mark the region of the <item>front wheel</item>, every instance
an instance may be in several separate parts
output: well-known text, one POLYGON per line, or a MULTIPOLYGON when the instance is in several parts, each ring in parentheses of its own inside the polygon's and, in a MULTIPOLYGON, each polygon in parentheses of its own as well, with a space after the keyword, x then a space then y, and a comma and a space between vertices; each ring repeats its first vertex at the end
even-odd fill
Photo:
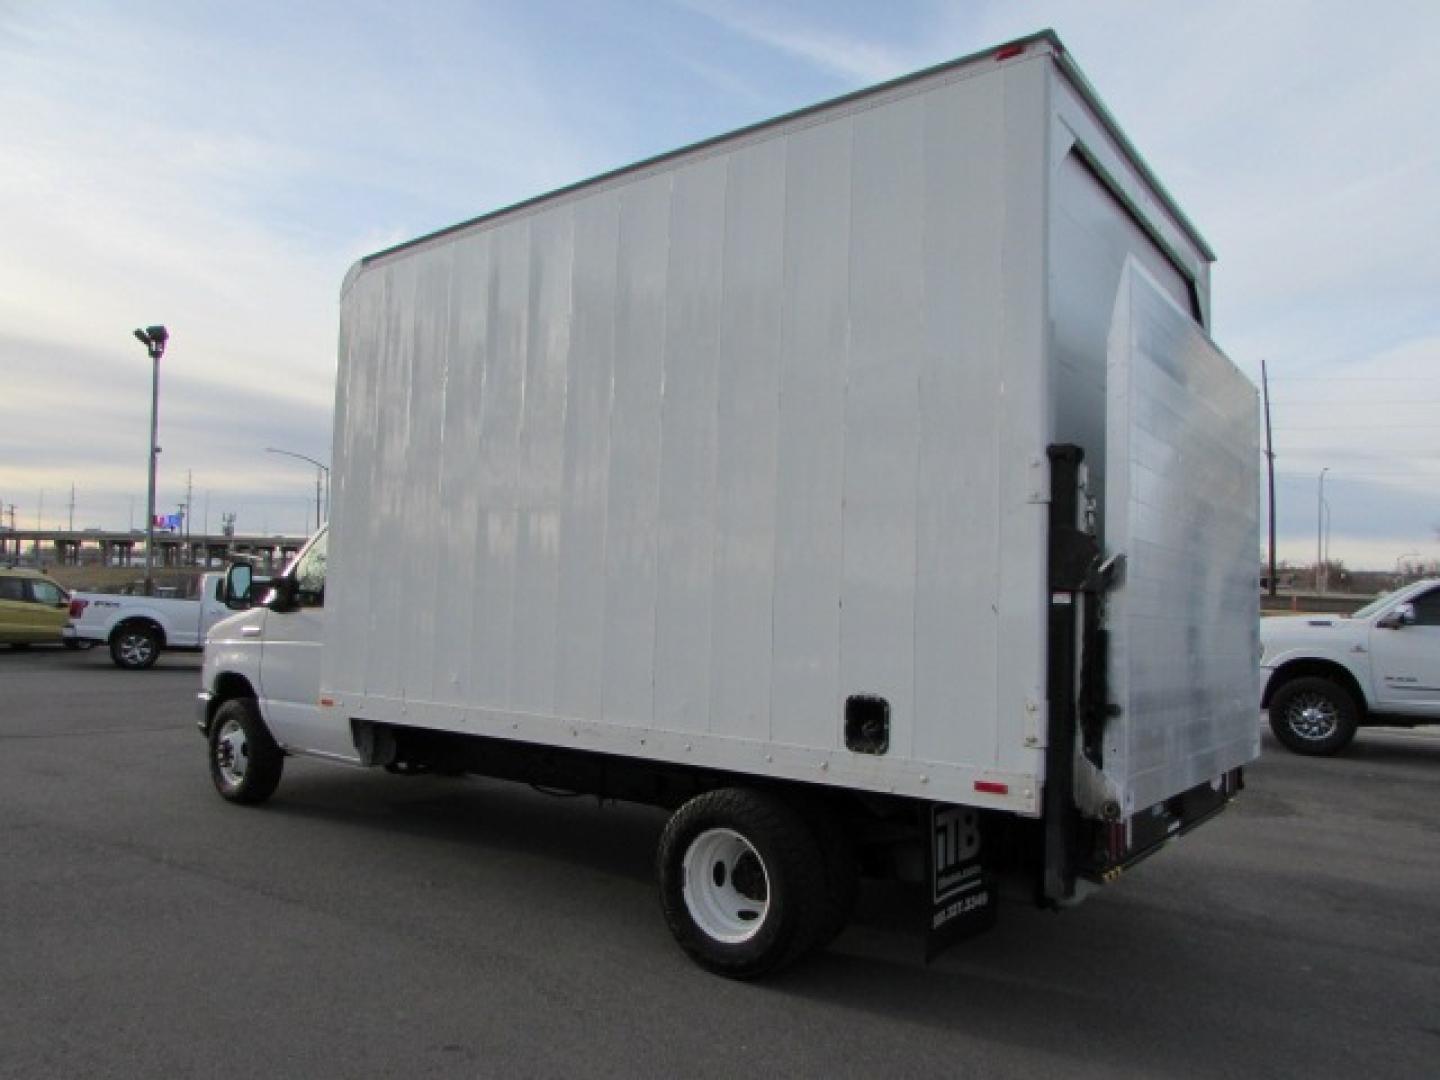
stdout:
POLYGON ((143 625, 121 626, 110 639, 110 650, 113 662, 122 669, 131 670, 147 669, 155 664, 161 651, 160 638, 155 630, 143 625))
POLYGON ((814 945, 826 913, 826 874, 823 856, 803 818, 782 800, 759 790, 736 788, 709 792, 691 799, 672 816, 661 837, 657 861, 662 905, 668 925, 679 944, 696 963, 712 972, 734 978, 754 978, 774 971, 798 958, 814 945))
POLYGON ((1277 739, 1290 750, 1303 755, 1324 756, 1337 753, 1350 743, 1356 734, 1359 710, 1353 697, 1342 687, 1330 679, 1312 676, 1295 679, 1285 684, 1273 696, 1268 709, 1271 728, 1277 739))
POLYGON ((223 702, 212 721, 209 739, 209 762, 212 781, 220 795, 229 801, 251 805, 263 802, 273 794, 282 776, 284 755, 269 733, 254 701, 248 697, 223 702))

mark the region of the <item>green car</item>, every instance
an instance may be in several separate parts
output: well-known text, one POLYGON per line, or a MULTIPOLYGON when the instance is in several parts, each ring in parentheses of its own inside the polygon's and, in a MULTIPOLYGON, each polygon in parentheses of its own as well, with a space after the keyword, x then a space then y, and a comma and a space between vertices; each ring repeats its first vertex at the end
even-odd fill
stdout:
POLYGON ((59 584, 42 573, 33 570, 0 568, 0 642, 16 648, 23 648, 33 643, 60 643, 61 631, 68 619, 69 595, 59 584))

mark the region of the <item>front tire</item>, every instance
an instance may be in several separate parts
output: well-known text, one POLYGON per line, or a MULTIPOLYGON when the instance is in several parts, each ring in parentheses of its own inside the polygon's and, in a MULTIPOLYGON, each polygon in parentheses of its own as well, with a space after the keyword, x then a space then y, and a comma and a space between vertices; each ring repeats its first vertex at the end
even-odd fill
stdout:
POLYGON ((1311 676, 1298 678, 1286 683, 1273 695, 1268 710, 1271 729, 1280 742, 1294 752, 1309 756, 1328 756, 1339 752, 1353 740, 1358 727, 1359 709, 1352 695, 1340 685, 1327 678, 1311 676))
POLYGON ((143 625, 121 626, 111 637, 110 650, 113 662, 119 667, 126 670, 142 670, 152 667, 158 659, 161 649, 160 637, 154 629, 143 625))
POLYGON ((211 778, 219 794, 228 801, 249 805, 260 804, 274 793, 282 776, 284 755, 269 733, 253 699, 239 698, 223 702, 211 722, 209 740, 209 763, 211 778))
POLYGON ((826 913, 826 872, 821 852, 803 817, 781 799, 757 790, 734 788, 709 792, 691 799, 672 816, 661 837, 657 861, 662 905, 671 932, 692 960, 713 973, 747 980, 771 973, 799 958, 814 945, 826 913))

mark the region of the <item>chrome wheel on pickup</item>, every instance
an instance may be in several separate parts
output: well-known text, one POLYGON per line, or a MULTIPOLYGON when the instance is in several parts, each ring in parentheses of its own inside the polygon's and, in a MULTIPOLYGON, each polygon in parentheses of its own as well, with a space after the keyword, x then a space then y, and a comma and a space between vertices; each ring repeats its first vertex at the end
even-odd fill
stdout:
POLYGON ((1352 696, 1345 688, 1327 678, 1311 676, 1291 680, 1274 693, 1269 706, 1270 725, 1277 739, 1294 752, 1315 756, 1333 755, 1350 743, 1358 727, 1358 708, 1352 696))
POLYGON ((151 626, 141 623, 130 623, 118 627, 110 638, 110 649, 113 662, 120 668, 128 670, 142 670, 155 665, 161 650, 160 634, 151 626))

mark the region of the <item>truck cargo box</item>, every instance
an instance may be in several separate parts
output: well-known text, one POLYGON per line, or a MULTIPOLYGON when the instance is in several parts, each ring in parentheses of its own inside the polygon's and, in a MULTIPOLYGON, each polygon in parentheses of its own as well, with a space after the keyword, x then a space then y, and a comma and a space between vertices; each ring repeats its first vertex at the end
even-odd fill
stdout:
POLYGON ((1086 815, 1124 819, 1234 769, 1257 754, 1258 417, 1254 389, 1209 340, 1209 251, 1048 33, 623 169, 363 259, 344 284, 334 452, 335 478, 321 690, 330 708, 352 721, 402 724, 1040 816, 1047 782, 1062 783, 1086 815), (1055 587, 1054 449, 1077 447, 1075 530, 1094 538, 1106 585, 1055 587), (1102 635, 1064 661, 1092 703, 1055 699, 1055 609, 1084 624, 1102 635))

